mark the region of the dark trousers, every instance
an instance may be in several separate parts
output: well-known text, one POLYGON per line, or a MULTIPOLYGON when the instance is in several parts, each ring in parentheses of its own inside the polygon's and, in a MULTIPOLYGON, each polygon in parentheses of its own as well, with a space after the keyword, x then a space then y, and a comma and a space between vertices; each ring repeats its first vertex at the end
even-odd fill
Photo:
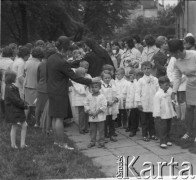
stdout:
POLYGON ((119 109, 119 113, 117 117, 117 121, 118 127, 124 126, 122 127, 127 127, 127 110, 125 109, 119 109))
POLYGON ((158 132, 160 140, 160 144, 165 144, 170 141, 170 134, 172 119, 159 119, 161 120, 156 120, 155 125, 156 123, 156 130, 158 130, 159 134, 158 132))
POLYGON ((2 118, 5 114, 5 107, 4 100, 0 100, 0 111, 2 118))
POLYGON ((89 114, 85 113, 84 108, 84 106, 78 106, 79 120, 79 129, 80 133, 82 131, 88 130, 88 115, 89 114))
POLYGON ((128 121, 128 128, 129 128, 131 132, 136 133, 137 130, 139 125, 139 121, 140 113, 138 109, 136 108, 134 108, 130 110, 128 121))
POLYGON ((148 133, 150 136, 155 135, 155 128, 154 119, 152 115, 152 112, 144 112, 140 111, 141 122, 142 130, 142 136, 144 137, 148 137, 148 133))
POLYGON ((114 121, 113 119, 112 121, 112 115, 108 115, 106 116, 105 127, 105 136, 109 136, 109 137, 113 136, 115 132, 114 121))
POLYGON ((99 132, 99 136, 98 143, 100 144, 104 144, 104 123, 106 122, 102 121, 100 122, 90 122, 90 133, 91 143, 96 143, 97 131, 99 132))
POLYGON ((196 106, 189 106, 191 107, 187 107, 186 110, 186 117, 185 115, 186 122, 185 120, 186 125, 186 129, 189 136, 193 136, 195 139, 196 135, 196 122, 195 122, 196 120, 194 116, 196 108, 196 106))

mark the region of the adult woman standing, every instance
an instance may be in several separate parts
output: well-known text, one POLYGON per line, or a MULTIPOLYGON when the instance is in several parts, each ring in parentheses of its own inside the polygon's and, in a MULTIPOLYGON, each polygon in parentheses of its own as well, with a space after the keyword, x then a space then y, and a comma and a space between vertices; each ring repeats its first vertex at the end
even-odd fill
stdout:
POLYGON ((158 36, 155 43, 157 47, 158 49, 159 47, 159 51, 153 56, 154 64, 155 64, 154 68, 155 72, 155 77, 160 78, 158 77, 165 76, 166 74, 166 64, 168 60, 169 56, 168 58, 167 53, 168 47, 167 38, 163 36, 159 36, 159 38, 158 36))
POLYGON ((30 49, 24 46, 19 48, 18 55, 15 59, 13 63, 12 69, 16 74, 17 75, 16 80, 16 85, 19 89, 20 96, 23 100, 24 98, 24 91, 23 87, 24 79, 24 69, 25 63, 28 59, 30 55, 30 49))
POLYGON ((68 88, 69 78, 76 82, 81 83, 86 85, 90 85, 92 82, 96 82, 98 80, 96 79, 90 79, 79 77, 75 74, 71 68, 70 64, 66 61, 65 57, 67 57, 67 52, 70 46, 70 39, 65 36, 60 36, 57 41, 56 47, 57 45, 58 52, 54 54, 49 57, 46 64, 47 74, 47 87, 49 99, 49 114, 52 118, 52 122, 54 131, 55 140, 54 144, 58 145, 59 147, 71 150, 73 150, 73 148, 64 143, 64 134, 63 119, 67 118, 68 114, 68 102, 69 104, 68 88))
POLYGON ((134 42, 132 38, 130 38, 125 41, 126 48, 127 46, 126 50, 122 56, 122 61, 121 59, 120 67, 127 68, 130 64, 134 66, 134 67, 138 67, 141 60, 141 54, 139 50, 135 48, 134 42))
POLYGON ((185 135, 181 139, 188 140, 192 135, 194 139, 195 138, 194 142, 196 143, 196 123, 194 123, 195 118, 194 117, 194 112, 196 108, 196 51, 190 50, 189 51, 185 50, 184 49, 183 41, 179 40, 170 40, 168 43, 170 53, 173 56, 177 59, 175 64, 174 75, 174 81, 173 88, 172 99, 175 99, 175 95, 181 83, 181 80, 182 74, 185 74, 187 78, 186 93, 186 101, 187 105, 186 112, 186 126, 187 131, 185 135))

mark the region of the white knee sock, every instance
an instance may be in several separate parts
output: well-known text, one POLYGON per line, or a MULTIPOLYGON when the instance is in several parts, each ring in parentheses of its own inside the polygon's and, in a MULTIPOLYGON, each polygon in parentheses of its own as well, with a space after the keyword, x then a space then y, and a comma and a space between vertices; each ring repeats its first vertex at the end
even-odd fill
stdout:
POLYGON ((184 102, 185 103, 181 103, 180 106, 181 116, 181 120, 184 121, 185 119, 186 107, 186 103, 184 102))
POLYGON ((25 144, 26 134, 27 129, 27 125, 26 121, 22 124, 21 135, 21 146, 22 148, 25 144))
POLYGON ((11 142, 11 146, 14 147, 16 146, 16 134, 17 126, 16 125, 12 125, 11 132, 10 131, 11 142))

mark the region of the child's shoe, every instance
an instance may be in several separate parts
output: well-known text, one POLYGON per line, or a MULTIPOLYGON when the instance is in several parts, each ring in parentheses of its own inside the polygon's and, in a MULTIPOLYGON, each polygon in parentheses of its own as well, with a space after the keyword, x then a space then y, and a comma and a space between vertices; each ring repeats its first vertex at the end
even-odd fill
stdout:
POLYGON ((29 146, 25 144, 20 147, 21 149, 25 149, 29 147, 29 146))
POLYGON ((16 146, 11 146, 12 149, 17 149, 19 148, 15 145, 16 146))
POLYGON ((87 147, 90 148, 94 147, 95 145, 95 143, 91 143, 93 142, 89 143, 87 147))
POLYGON ((172 142, 167 142, 167 146, 172 146, 172 142))
POLYGON ((96 147, 101 148, 105 148, 105 145, 103 144, 98 144, 98 146, 96 147))
POLYGON ((164 149, 168 148, 167 147, 167 145, 165 144, 161 144, 160 147, 164 149))
POLYGON ((111 136, 110 139, 110 141, 117 142, 117 139, 116 138, 111 136))
POLYGON ((149 138, 156 141, 157 140, 159 139, 154 135, 153 135, 149 138))
POLYGON ((143 137, 143 141, 148 142, 151 140, 147 137, 143 137))

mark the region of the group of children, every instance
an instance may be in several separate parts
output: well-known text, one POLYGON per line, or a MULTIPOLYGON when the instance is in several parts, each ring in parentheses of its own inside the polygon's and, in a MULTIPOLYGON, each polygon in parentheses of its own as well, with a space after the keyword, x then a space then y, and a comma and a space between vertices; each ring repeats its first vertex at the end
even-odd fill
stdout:
MULTIPOLYGON (((104 148, 108 137, 112 142, 117 142, 115 128, 121 127, 125 128, 129 135, 131 137, 135 136, 140 122, 141 123, 143 140, 147 142, 151 140, 158 140, 156 133, 159 135, 161 148, 165 148, 172 145, 169 137, 171 125, 171 119, 176 116, 171 98, 172 91, 170 87, 170 82, 167 76, 163 76, 158 79, 152 75, 152 65, 150 61, 146 61, 141 64, 141 70, 132 68, 125 69, 123 68, 118 68, 114 75, 114 68, 110 65, 104 65, 100 76, 101 78, 101 82, 92 84, 90 88, 73 82, 74 101, 71 105, 78 107, 79 113, 79 131, 81 134, 88 133, 88 128, 90 123, 90 136, 91 140, 88 146, 90 148, 96 145, 96 134, 99 133, 98 143, 98 147, 104 148)), ((78 75, 84 77, 90 76, 87 74, 88 68, 88 62, 82 61, 79 68, 75 70, 78 75)))

